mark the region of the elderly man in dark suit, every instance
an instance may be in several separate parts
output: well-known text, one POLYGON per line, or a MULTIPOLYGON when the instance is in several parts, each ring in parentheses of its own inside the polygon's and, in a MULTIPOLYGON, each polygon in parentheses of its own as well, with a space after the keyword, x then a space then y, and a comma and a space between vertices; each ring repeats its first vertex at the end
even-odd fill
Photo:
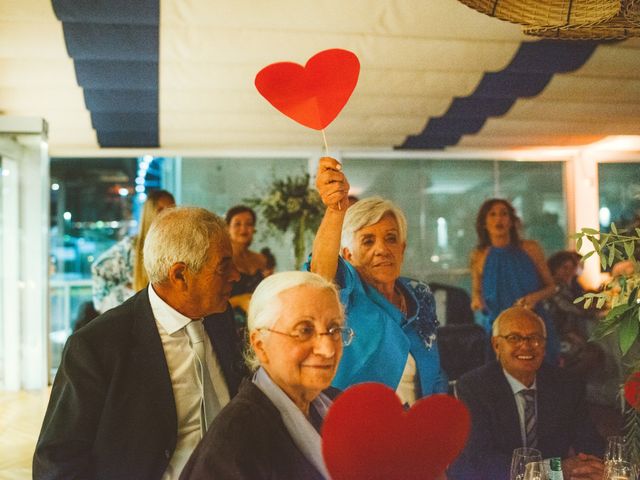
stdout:
POLYGON ((176 208, 167 210, 158 217, 149 231, 144 246, 144 263, 151 284, 123 304, 105 313, 70 337, 65 347, 34 456, 33 471, 34 479, 163 479, 177 479, 188 458, 216 413, 236 394, 240 381, 245 374, 240 347, 232 317, 224 314, 233 282, 237 281, 239 274, 232 261, 231 243, 223 220, 206 210, 199 208, 176 208))
POLYGON ((448 471, 450 479, 508 479, 512 453, 515 448, 525 446, 539 448, 544 458, 561 456, 564 479, 602 479, 603 464, 596 456, 602 453, 602 441, 590 421, 586 407, 584 385, 567 375, 562 370, 543 363, 546 335, 544 323, 533 311, 522 307, 512 307, 501 313, 493 324, 492 345, 498 360, 463 375, 457 382, 458 397, 469 406, 472 417, 472 430, 464 452, 448 471))

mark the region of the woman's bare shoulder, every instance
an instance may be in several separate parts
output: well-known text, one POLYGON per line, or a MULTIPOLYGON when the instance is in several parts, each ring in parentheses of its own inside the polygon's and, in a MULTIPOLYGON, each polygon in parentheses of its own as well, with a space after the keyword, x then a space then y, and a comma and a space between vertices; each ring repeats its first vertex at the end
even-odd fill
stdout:
POLYGON ((251 261, 252 265, 256 267, 257 270, 261 270, 265 269, 267 264, 267 260, 265 256, 261 253, 252 251, 251 254, 251 261))
POLYGON ((488 251, 488 247, 484 247, 480 248, 476 247, 471 251, 470 258, 472 262, 479 260, 486 256, 488 251))

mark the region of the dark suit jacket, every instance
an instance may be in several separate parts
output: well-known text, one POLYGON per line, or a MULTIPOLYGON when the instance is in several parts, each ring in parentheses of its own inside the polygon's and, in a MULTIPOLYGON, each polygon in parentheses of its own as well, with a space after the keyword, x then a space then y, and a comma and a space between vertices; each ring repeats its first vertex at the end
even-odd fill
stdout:
MULTIPOLYGON (((192 455, 180 476, 180 480, 232 479, 237 480, 324 480, 323 476, 295 445, 282 420, 280 412, 260 389, 248 379, 242 383, 239 394, 221 411, 192 455)), ((331 388, 324 393, 334 398, 339 391, 331 388)))
MULTIPOLYGON (((176 410, 170 377, 162 345, 149 300, 148 291, 144 289, 121 305, 105 313, 69 337, 55 381, 34 456, 33 479, 58 479, 63 480, 84 479, 160 479, 176 447, 177 435, 176 410)), ((231 310, 224 313, 205 318, 205 327, 219 360, 231 397, 235 394, 245 372, 231 310)))
MULTIPOLYGON (((465 450, 449 470, 449 479, 508 479, 511 457, 514 449, 522 446, 519 418, 514 395, 499 363, 494 361, 462 376, 457 383, 458 396, 469 408, 472 418, 472 429, 465 450)), ((586 406, 584 385, 558 368, 543 363, 536 376, 537 396, 537 410, 538 448, 544 457, 567 457, 571 447, 577 452, 583 452, 598 455, 602 454, 603 443, 589 418, 586 406)))

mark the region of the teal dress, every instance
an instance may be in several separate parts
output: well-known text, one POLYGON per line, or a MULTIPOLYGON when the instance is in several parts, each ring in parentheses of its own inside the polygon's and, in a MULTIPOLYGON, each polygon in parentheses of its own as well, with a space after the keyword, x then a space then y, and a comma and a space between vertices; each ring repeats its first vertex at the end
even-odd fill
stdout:
MULTIPOLYGON (((544 285, 535 265, 527 253, 520 248, 513 246, 505 247, 490 247, 485 262, 482 273, 482 287, 483 297, 487 310, 482 319, 483 325, 490 338, 493 323, 497 316, 504 310, 514 305, 517 300, 528 294, 542 289, 544 285)), ((547 339, 545 359, 552 364, 557 364, 559 357, 560 346, 555 327, 549 313, 542 302, 538 302, 535 312, 544 320, 547 332, 547 339)))
MULTIPOLYGON (((335 280, 339 286, 341 301, 345 307, 347 325, 354 330, 356 335, 351 345, 345 347, 333 386, 343 390, 352 385, 363 382, 380 382, 396 390, 400 382, 409 353, 414 357, 420 385, 418 395, 422 397, 447 391, 448 384, 446 376, 441 369, 437 340, 437 322, 434 298, 427 285, 421 282, 403 277, 398 278, 396 285, 406 295, 408 311, 408 319, 376 289, 363 281, 352 265, 340 258, 335 280)), ((304 266, 309 270, 309 262, 304 266)))

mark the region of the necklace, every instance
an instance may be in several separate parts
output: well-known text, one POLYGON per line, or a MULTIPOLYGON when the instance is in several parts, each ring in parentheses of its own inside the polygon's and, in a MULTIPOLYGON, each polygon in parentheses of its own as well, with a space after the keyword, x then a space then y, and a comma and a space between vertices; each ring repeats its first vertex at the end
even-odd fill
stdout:
POLYGON ((408 312, 407 309, 407 305, 405 297, 400 290, 396 287, 394 290, 398 297, 398 302, 396 305, 403 315, 406 317, 408 312))

